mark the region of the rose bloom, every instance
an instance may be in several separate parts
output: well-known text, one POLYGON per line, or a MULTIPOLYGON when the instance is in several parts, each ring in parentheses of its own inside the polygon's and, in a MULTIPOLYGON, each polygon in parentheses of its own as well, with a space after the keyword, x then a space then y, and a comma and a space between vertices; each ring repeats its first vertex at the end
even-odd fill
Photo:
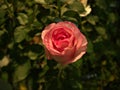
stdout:
POLYGON ((66 65, 74 62, 81 58, 86 52, 87 45, 87 41, 86 38, 80 31, 76 26, 76 25, 71 22, 66 21, 62 21, 64 22, 53 23, 47 26, 46 26, 41 35, 43 44, 44 44, 46 55, 48 59, 53 59, 63 65, 66 65))

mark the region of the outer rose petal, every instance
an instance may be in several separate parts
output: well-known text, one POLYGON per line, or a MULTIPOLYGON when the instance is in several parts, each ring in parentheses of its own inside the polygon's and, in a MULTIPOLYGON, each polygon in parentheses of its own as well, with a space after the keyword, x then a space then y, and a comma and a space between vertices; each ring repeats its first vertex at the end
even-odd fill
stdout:
POLYGON ((85 36, 82 35, 83 41, 82 39, 82 43, 79 47, 79 43, 77 48, 76 46, 77 51, 76 51, 74 60, 72 61, 74 62, 81 58, 86 52, 87 46, 87 41, 85 37, 85 36))
POLYGON ((55 25, 55 23, 53 23, 51 24, 46 27, 45 28, 43 31, 41 36, 44 41, 44 39, 45 35, 50 32, 55 25))
POLYGON ((45 28, 42 33, 41 38, 42 36, 43 43, 48 50, 51 51, 52 54, 58 54, 60 53, 53 48, 52 39, 51 41, 52 37, 52 28, 54 28, 56 24, 54 23, 51 24, 46 27, 45 28))
POLYGON ((73 47, 71 48, 69 48, 64 51, 63 55, 56 56, 54 55, 52 56, 55 60, 56 61, 62 64, 63 65, 65 65, 71 63, 73 59, 74 53, 75 48, 73 47))

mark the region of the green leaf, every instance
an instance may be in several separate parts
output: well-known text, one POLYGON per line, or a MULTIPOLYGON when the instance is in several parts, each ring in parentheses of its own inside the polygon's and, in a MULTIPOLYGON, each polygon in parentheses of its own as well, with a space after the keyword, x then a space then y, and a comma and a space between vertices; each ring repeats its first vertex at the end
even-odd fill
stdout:
POLYGON ((45 0, 35 0, 36 3, 42 4, 46 4, 45 0))
POLYGON ((42 6, 38 7, 41 9, 39 9, 40 11, 37 15, 37 17, 36 15, 37 20, 41 22, 42 19, 48 17, 50 14, 50 10, 45 8, 42 6))
POLYGON ((40 79, 42 77, 46 74, 49 69, 49 68, 46 64, 45 67, 44 67, 42 72, 40 73, 39 74, 40 79))
POLYGON ((71 3, 75 1, 73 0, 59 0, 64 3, 69 3, 70 2, 71 3))
POLYGON ((44 0, 45 2, 49 4, 54 2, 54 0, 44 0))
POLYGON ((112 23, 116 23, 114 22, 117 21, 118 16, 114 13, 109 13, 108 16, 108 22, 112 23))
POLYGON ((19 13, 17 18, 20 24, 23 25, 27 24, 28 22, 28 16, 27 15, 23 13, 19 13))
POLYGON ((5 30, 0 30, 0 36, 2 36, 5 32, 5 30))
POLYGON ((4 24, 4 21, 7 19, 5 18, 4 17, 6 13, 5 10, 0 9, 0 26, 3 22, 4 24))
POLYGON ((17 66, 14 73, 14 81, 15 83, 19 81, 23 80, 27 77, 30 72, 31 64, 30 66, 30 61, 25 62, 24 64, 20 65, 17 66))
POLYGON ((78 21, 80 21, 81 20, 79 15, 76 11, 70 10, 66 11, 63 15, 63 16, 70 17, 77 20, 78 21))
POLYGON ((7 82, 4 81, 0 79, 0 90, 13 90, 11 85, 7 82))
POLYGON ((38 56, 38 54, 34 52, 30 51, 28 53, 28 57, 32 60, 36 60, 38 56))
POLYGON ((89 39, 87 50, 88 53, 92 53, 94 51, 93 48, 93 44, 89 39))
POLYGON ((20 26, 16 28, 14 34, 14 36, 15 42, 19 43, 24 40, 27 36, 27 32, 30 30, 24 26, 20 26))
POLYGON ((85 12, 85 10, 83 4, 79 3, 81 2, 77 0, 75 0, 73 3, 69 4, 69 9, 76 11, 79 13, 81 13, 85 12))
POLYGON ((106 35, 106 31, 104 27, 98 26, 97 25, 96 30, 100 35, 106 35))
POLYGON ((99 20, 98 16, 88 16, 87 19, 88 22, 93 25, 96 25, 96 22, 100 21, 99 20))
POLYGON ((72 87, 76 89, 76 90, 80 89, 78 90, 82 90, 82 88, 83 88, 81 83, 77 81, 76 80, 75 85, 74 83, 72 87))
POLYGON ((8 79, 8 73, 7 72, 3 72, 1 75, 1 78, 5 81, 9 80, 8 79))
POLYGON ((82 65, 83 61, 82 59, 79 60, 73 63, 73 67, 74 65, 77 69, 78 68, 82 65))
POLYGON ((12 42, 8 44, 8 48, 10 49, 14 48, 14 42, 12 42))
POLYGON ((100 7, 102 9, 107 9, 108 5, 107 1, 105 0, 96 0, 96 5, 100 7))
POLYGON ((6 13, 5 10, 0 9, 0 19, 4 17, 6 13))

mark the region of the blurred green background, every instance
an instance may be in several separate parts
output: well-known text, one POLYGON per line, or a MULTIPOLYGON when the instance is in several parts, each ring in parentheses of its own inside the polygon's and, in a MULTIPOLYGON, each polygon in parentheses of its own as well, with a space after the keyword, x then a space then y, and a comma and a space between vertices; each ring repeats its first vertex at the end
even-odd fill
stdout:
POLYGON ((120 17, 120 0, 88 0, 88 5, 90 5, 92 10, 90 14, 84 17, 82 17, 79 15, 85 11, 85 7, 81 4, 80 0, 0 0, 0 90, 120 90, 120 40, 119 36, 120 32, 120 23, 119 25, 120 17), (81 31, 86 37, 88 41, 88 47, 87 52, 81 59, 74 63, 70 64, 64 68, 61 69, 61 67, 58 63, 53 60, 46 60, 44 49, 42 45, 40 35, 45 26, 53 22, 65 21, 66 20, 70 21, 74 23, 79 27, 81 31))

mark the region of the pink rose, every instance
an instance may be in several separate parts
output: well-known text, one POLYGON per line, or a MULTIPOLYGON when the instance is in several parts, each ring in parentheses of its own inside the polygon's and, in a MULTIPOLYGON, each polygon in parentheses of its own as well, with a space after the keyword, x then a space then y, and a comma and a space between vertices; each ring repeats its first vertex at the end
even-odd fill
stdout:
POLYGON ((42 39, 45 49, 46 54, 48 59, 52 59, 51 58, 60 63, 63 65, 69 64, 74 62, 81 58, 85 53, 86 51, 87 45, 87 41, 85 37, 76 26, 76 25, 70 22, 66 21, 63 22, 53 23, 49 25, 43 30, 42 35, 41 34, 42 39))

